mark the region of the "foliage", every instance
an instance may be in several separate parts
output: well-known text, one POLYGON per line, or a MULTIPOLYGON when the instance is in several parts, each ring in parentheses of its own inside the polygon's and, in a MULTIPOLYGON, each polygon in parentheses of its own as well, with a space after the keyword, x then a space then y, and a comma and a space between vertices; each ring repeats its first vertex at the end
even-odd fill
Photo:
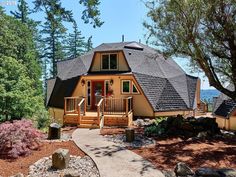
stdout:
POLYGON ((91 35, 88 39, 86 45, 85 43, 85 48, 86 52, 88 52, 93 49, 92 37, 91 35))
POLYGON ((12 123, 8 122, 7 122, 0 124, 0 156, 6 157, 9 158, 16 158, 20 156, 29 154, 33 149, 38 149, 40 144, 39 143, 41 142, 39 142, 42 137, 42 135, 38 130, 34 128, 32 123, 30 120, 26 120, 22 119, 24 120, 13 121, 12 123))
POLYGON ((146 136, 170 136, 187 137, 192 137, 196 136, 201 132, 207 132, 207 134, 212 135, 216 134, 220 132, 217 124, 215 119, 211 118, 198 118, 198 119, 191 117, 185 119, 180 115, 179 115, 175 117, 170 117, 166 118, 156 119, 154 123, 146 127, 144 131, 146 136))
POLYGON ((157 117, 152 125, 149 126, 145 128, 145 132, 144 130, 145 135, 149 136, 152 135, 159 135, 163 134, 165 130, 164 127, 161 126, 161 122, 164 121, 166 121, 167 117, 157 117))
POLYGON ((0 105, 1 115, 6 115, 6 120, 8 119, 8 115, 15 119, 16 118, 18 119, 22 117, 30 117, 36 112, 40 109, 43 109, 43 100, 41 95, 38 95, 37 90, 35 90, 32 79, 31 80, 27 73, 27 68, 19 61, 11 57, 1 56, 0 59, 0 105))
POLYGON ((236 44, 235 42, 236 36, 236 0, 201 0, 203 1, 195 0, 149 0, 145 3, 148 10, 148 21, 144 22, 144 25, 148 31, 148 39, 168 56, 186 57, 191 59, 193 65, 197 64, 202 70, 208 78, 210 85, 215 87, 217 89, 233 99, 236 99, 236 90, 230 90, 225 87, 225 83, 232 83, 236 89, 236 44))
POLYGON ((82 37, 81 32, 82 31, 78 31, 78 27, 76 22, 73 22, 73 33, 69 34, 68 38, 67 39, 67 57, 70 58, 75 58, 85 53, 85 40, 84 42, 85 37, 82 37))
POLYGON ((102 26, 103 23, 99 17, 100 16, 100 12, 98 8, 99 4, 100 4, 99 0, 79 0, 79 3, 84 5, 85 9, 82 13, 82 18, 86 24, 87 23, 93 24, 93 28, 102 26))

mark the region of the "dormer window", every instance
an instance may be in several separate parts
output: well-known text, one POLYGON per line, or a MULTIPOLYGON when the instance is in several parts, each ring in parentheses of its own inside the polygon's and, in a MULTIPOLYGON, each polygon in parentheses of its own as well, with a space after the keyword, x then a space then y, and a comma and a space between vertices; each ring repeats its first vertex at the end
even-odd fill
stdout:
POLYGON ((114 53, 112 54, 102 54, 101 63, 101 69, 104 70, 117 70, 118 68, 118 60, 117 62, 118 58, 116 53, 115 55, 114 53))

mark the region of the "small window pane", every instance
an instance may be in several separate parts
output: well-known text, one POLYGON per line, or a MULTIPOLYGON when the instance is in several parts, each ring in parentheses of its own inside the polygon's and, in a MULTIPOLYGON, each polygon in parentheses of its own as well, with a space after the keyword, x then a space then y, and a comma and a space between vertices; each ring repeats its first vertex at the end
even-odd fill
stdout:
POLYGON ((133 83, 133 93, 138 93, 138 91, 135 85, 133 83))
POLYGON ((130 82, 128 81, 123 81, 123 93, 127 92, 128 94, 130 91, 130 82))
POLYGON ((102 55, 102 69, 109 69, 109 55, 102 55))
POLYGON ((111 54, 110 57, 110 69, 117 69, 117 54, 111 54))

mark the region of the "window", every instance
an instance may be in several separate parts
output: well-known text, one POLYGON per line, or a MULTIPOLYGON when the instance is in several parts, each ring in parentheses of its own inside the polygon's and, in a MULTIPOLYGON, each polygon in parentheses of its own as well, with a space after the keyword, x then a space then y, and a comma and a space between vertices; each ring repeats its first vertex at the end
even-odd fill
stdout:
POLYGON ((138 94, 139 92, 136 85, 130 80, 122 80, 122 93, 127 93, 138 94), (132 87, 132 91, 131 89, 132 87))
POLYGON ((133 82, 132 81, 133 86, 132 87, 133 91, 132 89, 132 93, 139 93, 137 88, 133 82))
POLYGON ((103 54, 102 57, 101 66, 102 64, 102 70, 116 70, 118 69, 117 58, 117 54, 103 54))
POLYGON ((129 80, 126 80, 122 81, 122 93, 130 93, 130 81, 129 80))

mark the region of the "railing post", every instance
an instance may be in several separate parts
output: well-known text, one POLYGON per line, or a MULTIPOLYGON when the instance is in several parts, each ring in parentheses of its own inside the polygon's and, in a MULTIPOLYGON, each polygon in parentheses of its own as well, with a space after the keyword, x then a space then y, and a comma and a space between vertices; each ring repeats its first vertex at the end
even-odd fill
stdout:
POLYGON ((86 112, 86 106, 87 102, 86 101, 86 97, 84 97, 84 116, 86 112))
POLYGON ((98 117, 97 116, 98 121, 98 125, 100 125, 100 105, 98 105, 97 108, 97 115, 98 117))
POLYGON ((126 98, 126 115, 128 118, 128 98, 126 98))
POLYGON ((64 98, 64 116, 66 113, 67 102, 67 98, 64 98))
POLYGON ((78 124, 80 124, 81 120, 80 107, 80 105, 78 105, 78 124))

